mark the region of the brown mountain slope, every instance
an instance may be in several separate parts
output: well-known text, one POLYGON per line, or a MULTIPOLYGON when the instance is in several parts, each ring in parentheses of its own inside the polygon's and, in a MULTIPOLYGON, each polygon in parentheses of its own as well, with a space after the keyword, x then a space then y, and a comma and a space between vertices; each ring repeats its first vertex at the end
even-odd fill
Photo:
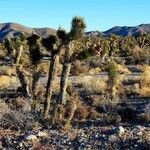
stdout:
POLYGON ((28 35, 33 34, 31 33, 35 33, 41 36, 46 36, 50 34, 55 34, 56 32, 56 30, 49 28, 32 28, 26 27, 22 25, 15 23, 3 23, 1 24, 0 25, 0 40, 2 40, 6 38, 10 38, 14 37, 18 35, 22 32, 23 32, 28 35))

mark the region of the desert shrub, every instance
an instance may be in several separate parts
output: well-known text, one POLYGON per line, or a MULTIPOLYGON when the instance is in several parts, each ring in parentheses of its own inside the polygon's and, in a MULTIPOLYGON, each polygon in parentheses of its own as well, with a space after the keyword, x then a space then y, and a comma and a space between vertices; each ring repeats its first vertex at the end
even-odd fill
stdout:
POLYGON ((26 99, 22 97, 20 97, 16 98, 13 102, 13 107, 15 107, 15 109, 20 110, 22 110, 24 112, 30 112, 31 110, 31 106, 28 99, 26 99))
POLYGON ((21 130, 32 130, 34 127, 35 123, 34 116, 30 113, 24 112, 20 110, 10 110, 9 112, 4 114, 0 121, 0 126, 6 129, 7 129, 10 128, 8 129, 21 130))
POLYGON ((120 96, 123 95, 124 92, 122 82, 125 76, 124 75, 120 75, 118 71, 117 64, 115 61, 111 60, 108 64, 108 69, 107 67, 108 73, 108 89, 110 93, 111 98, 112 100, 115 99, 115 98, 120 96))
POLYGON ((1 49, 0 50, 0 59, 4 59, 6 55, 6 51, 1 49))
POLYGON ((143 67, 143 72, 140 77, 140 88, 138 89, 138 93, 142 96, 150 96, 150 66, 147 66, 143 67))
POLYGON ((0 101, 0 119, 1 119, 3 115, 9 112, 10 110, 9 106, 4 102, 1 100, 0 101))
POLYGON ((80 62, 81 61, 76 60, 78 61, 75 61, 72 65, 71 70, 71 74, 75 75, 79 75, 83 74, 88 73, 88 67, 80 62))
POLYGON ((82 77, 84 76, 82 76, 78 78, 78 83, 84 86, 82 87, 88 92, 92 93, 96 93, 101 94, 99 93, 104 93, 107 87, 106 81, 103 79, 95 79, 95 77, 87 76, 82 77))
POLYGON ((99 113, 99 118, 100 118, 102 123, 107 124, 117 124, 121 122, 121 117, 116 113, 101 113, 100 115, 99 113))
POLYGON ((46 74, 47 74, 47 73, 49 69, 49 67, 47 63, 43 62, 44 63, 40 63, 38 66, 38 69, 41 73, 46 74))
POLYGON ((147 105, 143 113, 138 116, 139 123, 140 122, 145 123, 149 123, 150 121, 150 104, 147 104, 147 105))
POLYGON ((140 63, 141 63, 141 64, 149 59, 150 54, 150 50, 147 48, 140 48, 137 44, 134 48, 130 49, 129 54, 130 57, 133 62, 137 64, 140 63))
POLYGON ((88 118, 89 112, 88 107, 84 105, 84 104, 79 101, 78 100, 77 107, 77 108, 74 115, 74 118, 79 120, 83 120, 88 118))

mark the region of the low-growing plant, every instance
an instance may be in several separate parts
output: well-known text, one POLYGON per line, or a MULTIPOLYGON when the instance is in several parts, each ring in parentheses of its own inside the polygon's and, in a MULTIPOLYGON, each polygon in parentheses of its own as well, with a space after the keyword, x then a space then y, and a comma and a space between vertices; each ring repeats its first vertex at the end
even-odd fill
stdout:
POLYGON ((93 93, 95 93, 99 94, 104 93, 107 88, 107 84, 105 80, 103 79, 96 79, 95 81, 95 77, 87 76, 82 76, 78 78, 78 83, 83 85, 83 87, 87 92, 95 94, 93 93))

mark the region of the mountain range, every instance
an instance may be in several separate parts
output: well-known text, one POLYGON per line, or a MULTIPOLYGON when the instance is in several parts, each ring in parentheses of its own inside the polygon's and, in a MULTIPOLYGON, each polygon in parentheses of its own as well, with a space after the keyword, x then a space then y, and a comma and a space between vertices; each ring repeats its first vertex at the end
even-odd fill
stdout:
MULTIPOLYGON (((18 35, 22 32, 23 32, 28 35, 31 35, 33 33, 38 34, 40 36, 44 37, 49 35, 50 34, 56 34, 56 30, 51 28, 31 28, 15 23, 4 23, 0 24, 0 39, 1 41, 7 38, 12 38, 18 35)), ((142 24, 137 26, 131 27, 127 26, 119 27, 121 26, 116 26, 108 30, 103 32, 97 31, 90 31, 85 33, 85 35, 90 36, 107 36, 111 34, 115 34, 121 36, 126 36, 130 35, 135 36, 139 34, 140 33, 150 33, 150 24, 142 24)))

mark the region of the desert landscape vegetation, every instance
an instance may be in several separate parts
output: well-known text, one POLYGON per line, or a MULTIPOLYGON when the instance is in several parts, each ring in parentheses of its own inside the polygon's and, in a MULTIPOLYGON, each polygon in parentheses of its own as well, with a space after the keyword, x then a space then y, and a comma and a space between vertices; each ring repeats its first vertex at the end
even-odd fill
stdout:
POLYGON ((106 150, 129 149, 148 150, 150 147, 150 70, 150 24, 144 24, 134 27, 115 27, 104 32, 95 31, 85 32, 86 26, 84 18, 76 16, 72 18, 70 31, 66 31, 61 27, 57 30, 46 28, 30 28, 14 23, 10 23, 0 24, 0 124, 0 149, 11 150, 16 150, 33 149, 37 150, 66 149, 108 149, 106 150))

